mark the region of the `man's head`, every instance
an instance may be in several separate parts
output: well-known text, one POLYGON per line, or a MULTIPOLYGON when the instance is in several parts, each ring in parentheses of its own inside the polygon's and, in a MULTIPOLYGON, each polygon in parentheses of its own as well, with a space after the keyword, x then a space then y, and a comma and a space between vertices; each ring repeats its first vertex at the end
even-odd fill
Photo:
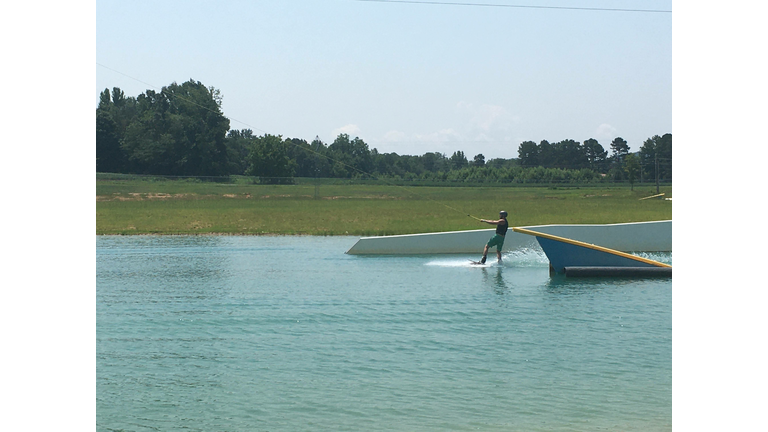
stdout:
POLYGON ((507 212, 502 210, 501 212, 500 210, 500 217, 503 218, 507 218, 508 215, 507 212))

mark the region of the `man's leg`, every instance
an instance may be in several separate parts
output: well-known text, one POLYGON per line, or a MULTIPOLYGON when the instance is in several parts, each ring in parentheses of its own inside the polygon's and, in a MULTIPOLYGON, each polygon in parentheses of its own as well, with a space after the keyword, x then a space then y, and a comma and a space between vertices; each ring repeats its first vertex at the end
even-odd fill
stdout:
POLYGON ((500 263, 502 262, 501 250, 503 246, 504 242, 504 237, 501 237, 501 241, 496 244, 497 260, 499 264, 500 263))
POLYGON ((484 248, 482 257, 480 262, 483 264, 486 262, 486 259, 489 248, 487 244, 484 248))

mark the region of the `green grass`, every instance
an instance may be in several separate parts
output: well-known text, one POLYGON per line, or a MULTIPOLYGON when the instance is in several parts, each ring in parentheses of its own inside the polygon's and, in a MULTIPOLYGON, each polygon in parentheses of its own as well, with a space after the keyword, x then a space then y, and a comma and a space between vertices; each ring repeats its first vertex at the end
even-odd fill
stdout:
MULTIPOLYGON (((97 234, 220 234, 355 235, 370 236, 489 228, 466 214, 481 218, 497 218, 499 210, 508 210, 511 226, 563 223, 612 223, 672 219, 672 202, 656 199, 638 200, 656 193, 655 185, 636 185, 633 192, 626 186, 557 187, 408 187, 360 185, 321 185, 316 198, 314 185, 259 185, 194 182, 181 180, 152 181, 132 180, 97 180, 97 234)), ((671 198, 671 185, 661 189, 671 198)))

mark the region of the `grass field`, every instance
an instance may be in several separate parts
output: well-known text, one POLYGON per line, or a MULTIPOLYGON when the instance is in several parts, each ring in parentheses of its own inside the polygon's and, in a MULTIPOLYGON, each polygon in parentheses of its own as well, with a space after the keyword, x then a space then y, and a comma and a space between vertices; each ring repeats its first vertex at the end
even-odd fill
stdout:
MULTIPOLYGON (((656 193, 655 185, 635 185, 634 192, 627 186, 549 187, 414 187, 359 185, 322 185, 317 189, 312 185, 264 185, 228 184, 174 180, 155 181, 137 180, 98 180, 96 184, 97 234, 142 234, 351 235, 370 236, 490 228, 467 215, 486 219, 497 218, 499 209, 508 211, 510 224, 514 226, 560 223, 612 223, 672 219, 672 202, 658 199, 639 200, 656 193)), ((661 188, 666 197, 671 197, 671 186, 661 188)))

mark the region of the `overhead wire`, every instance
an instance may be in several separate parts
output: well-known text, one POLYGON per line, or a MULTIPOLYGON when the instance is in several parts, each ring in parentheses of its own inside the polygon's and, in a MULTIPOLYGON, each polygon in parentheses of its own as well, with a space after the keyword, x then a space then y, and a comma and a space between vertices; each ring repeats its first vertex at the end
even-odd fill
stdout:
MULTIPOLYGON (((163 94, 168 97, 172 96, 183 100, 191 104, 219 115, 219 112, 213 110, 208 107, 199 104, 193 100, 180 95, 165 93, 163 89, 101 64, 97 62, 96 64, 100 66, 158 90, 163 94)), ((367 175, 374 179, 387 183, 392 186, 402 187, 407 189, 406 187, 387 182, 386 180, 376 177, 375 175, 348 164, 342 161, 316 151, 310 148, 301 147, 291 141, 286 141, 294 146, 337 163, 354 170, 362 174, 367 175)), ((229 120, 239 123, 251 129, 257 130, 266 134, 270 134, 268 132, 236 119, 228 117, 229 120)), ((559 168, 564 169, 573 167, 569 165, 547 165, 541 167, 548 168, 559 168)), ((657 157, 661 161, 671 161, 671 158, 657 157)), ((451 143, 472 142, 470 141, 455 141, 451 143)), ((468 215, 469 216, 474 218, 474 216, 468 215)), ((418 194, 411 192, 416 195, 418 194)))
MULTIPOLYGON (((303 150, 324 158, 332 162, 336 163, 391 186, 400 188, 406 190, 408 193, 441 205, 451 210, 465 215, 478 221, 483 221, 481 219, 447 204, 433 199, 425 195, 419 194, 407 187, 390 182, 371 173, 332 157, 314 150, 310 147, 302 147, 289 140, 284 141, 303 150)), ((198 107, 216 114, 221 114, 221 113, 198 103, 193 100, 180 95, 165 92, 163 89, 97 62, 97 65, 104 68, 146 85, 159 91, 168 98, 173 97, 183 100, 198 107)), ((240 120, 228 117, 229 121, 234 121, 243 125, 251 129, 257 130, 266 134, 270 133, 240 120)), ((666 158, 657 158, 660 159, 668 159, 666 158)))
MULTIPOLYGON (((483 220, 470 214, 424 195, 419 194, 412 191, 408 187, 389 182, 361 169, 307 147, 302 147, 289 140, 285 140, 287 142, 296 147, 322 157, 346 167, 392 186, 401 188, 412 194, 441 205, 449 209, 465 215, 479 221, 483 220)), ((164 95, 169 98, 174 97, 182 100, 215 114, 222 114, 222 113, 200 104, 193 100, 180 95, 165 92, 163 89, 111 68, 97 62, 96 65, 112 71, 160 91, 164 95)), ((230 121, 234 121, 252 129, 268 134, 268 132, 236 119, 227 117, 230 121)))
MULTIPOLYGON (((354 0, 352 1, 365 2, 432 5, 451 6, 488 7, 534 9, 569 10, 622 12, 651 13, 671 13, 671 10, 642 9, 608 8, 564 6, 548 6, 536 5, 459 2, 428 1, 418 0, 354 0)), ((415 195, 440 204, 449 209, 464 214, 464 212, 448 205, 412 191, 407 187, 395 184, 379 178, 373 174, 365 171, 329 156, 316 151, 310 148, 301 147, 293 142, 287 141, 292 145, 346 167, 384 183, 407 190, 410 194, 415 195)), ((160 88, 97 62, 97 65, 153 88, 159 89, 161 93, 170 98, 170 94, 166 93, 160 88)), ((201 105, 190 99, 174 94, 172 96, 186 101, 203 109, 219 114, 219 112, 201 105)), ((254 130, 268 134, 268 132, 237 119, 229 117, 229 121, 234 121, 254 130)), ((467 212, 466 216, 483 221, 467 212)))
POLYGON ((419 0, 354 0, 352 1, 365 2, 387 3, 400 4, 410 4, 450 6, 490 7, 511 8, 536 9, 574 10, 587 11, 629 12, 642 13, 671 13, 671 10, 645 9, 606 8, 592 7, 558 6, 527 5, 519 4, 506 4, 484 3, 460 2, 426 1, 419 0))

